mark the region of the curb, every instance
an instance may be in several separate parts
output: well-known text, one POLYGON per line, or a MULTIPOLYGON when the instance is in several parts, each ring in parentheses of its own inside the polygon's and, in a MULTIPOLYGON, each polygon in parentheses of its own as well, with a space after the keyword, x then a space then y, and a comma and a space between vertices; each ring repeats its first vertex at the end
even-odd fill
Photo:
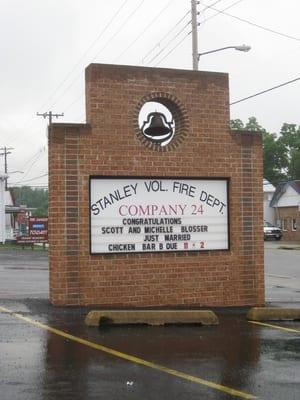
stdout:
POLYGON ((279 320, 277 321, 286 320, 300 320, 300 308, 282 308, 262 307, 255 307, 251 308, 247 314, 247 319, 255 321, 274 321, 279 320))
POLYGON ((215 313, 209 310, 92 310, 87 315, 85 319, 85 325, 90 326, 99 327, 100 325, 115 324, 141 324, 154 325, 177 324, 190 324, 213 325, 218 325, 219 321, 215 313))

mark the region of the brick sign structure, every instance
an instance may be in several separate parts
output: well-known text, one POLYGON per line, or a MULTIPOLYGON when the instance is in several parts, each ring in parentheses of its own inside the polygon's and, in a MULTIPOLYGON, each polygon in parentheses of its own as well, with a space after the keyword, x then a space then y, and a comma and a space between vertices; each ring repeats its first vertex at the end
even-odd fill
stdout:
POLYGON ((152 307, 239 306, 264 305, 263 237, 262 222, 262 140, 260 133, 244 131, 230 131, 228 75, 219 73, 91 64, 86 71, 86 124, 52 124, 49 131, 49 213, 50 300, 55 305, 94 305, 119 308, 152 307))

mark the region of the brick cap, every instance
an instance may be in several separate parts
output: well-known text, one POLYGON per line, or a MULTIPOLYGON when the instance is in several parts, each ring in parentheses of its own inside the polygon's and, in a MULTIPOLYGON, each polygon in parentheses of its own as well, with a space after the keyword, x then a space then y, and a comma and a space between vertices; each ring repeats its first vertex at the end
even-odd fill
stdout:
POLYGON ((87 123, 52 123, 50 127, 50 128, 54 127, 53 128, 59 127, 58 128, 62 127, 63 128, 75 128, 86 129, 90 129, 91 127, 91 125, 87 123))
POLYGON ((77 134, 82 133, 91 133, 92 129, 90 124, 84 123, 52 123, 48 128, 48 132, 49 136, 62 135, 60 134, 66 135, 64 134, 72 133, 76 132, 77 134))
POLYGON ((85 72, 87 77, 92 71, 100 71, 109 73, 110 72, 131 73, 135 74, 140 72, 149 75, 163 75, 182 76, 199 78, 200 77, 204 78, 213 77, 219 77, 228 78, 228 73, 222 72, 205 71, 193 70, 180 69, 170 68, 163 68, 139 66, 129 65, 109 64, 91 63, 86 68, 85 72))
POLYGON ((88 326, 95 326, 97 327, 102 324, 137 324, 160 325, 175 323, 179 324, 198 323, 204 325, 217 325, 219 322, 215 313, 209 310, 100 310, 94 310, 89 312, 85 319, 85 324, 88 326))
POLYGON ((231 133, 235 134, 244 135, 253 135, 262 136, 263 132, 263 131, 246 130, 232 129, 231 128, 231 133))

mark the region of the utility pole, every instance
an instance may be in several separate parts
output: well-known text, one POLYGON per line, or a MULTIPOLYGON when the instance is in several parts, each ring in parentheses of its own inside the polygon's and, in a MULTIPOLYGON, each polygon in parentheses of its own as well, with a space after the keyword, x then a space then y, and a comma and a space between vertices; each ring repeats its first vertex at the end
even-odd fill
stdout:
POLYGON ((197 8, 197 4, 199 4, 199 1, 195 0, 191 0, 191 8, 192 28, 192 50, 193 66, 193 70, 198 70, 198 29, 197 14, 198 16, 197 8))
MULTIPOLYGON (((0 156, 4 155, 4 172, 6 175, 8 171, 7 160, 7 155, 11 154, 11 151, 8 150, 12 150, 15 148, 9 147, 3 146, 5 147, 0 148, 0 151, 3 151, 3 153, 0 153, 0 156)), ((5 191, 7 191, 7 176, 5 179, 5 191)))
POLYGON ((5 189, 6 175, 2 176, 4 175, 0 174, 0 243, 5 244, 6 235, 5 216, 5 189))
POLYGON ((53 114, 52 111, 48 111, 50 112, 41 113, 37 113, 37 116, 41 116, 46 119, 47 118, 48 118, 48 122, 49 126, 52 124, 52 118, 55 117, 57 118, 60 117, 64 116, 64 113, 58 114, 53 114))

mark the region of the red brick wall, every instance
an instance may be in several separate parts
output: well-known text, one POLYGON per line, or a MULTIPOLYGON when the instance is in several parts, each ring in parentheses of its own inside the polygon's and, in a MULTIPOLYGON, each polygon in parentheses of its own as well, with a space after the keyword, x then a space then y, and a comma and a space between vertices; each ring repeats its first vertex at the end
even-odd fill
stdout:
POLYGON ((261 305, 264 301, 262 186, 262 138, 258 133, 229 131, 229 105, 228 78, 226 74, 202 72, 91 64, 86 71, 86 86, 87 124, 52 124, 49 133, 49 179, 50 301, 56 305, 98 305, 110 307, 142 307, 171 306, 175 307, 261 305), (222 251, 89 255, 89 175, 111 176, 222 177, 230 179, 229 189, 230 207, 230 251, 222 251), (136 133, 136 111, 144 98, 154 93, 168 96, 182 105, 188 125, 186 136, 178 145, 164 152, 160 152, 145 146, 136 133))

